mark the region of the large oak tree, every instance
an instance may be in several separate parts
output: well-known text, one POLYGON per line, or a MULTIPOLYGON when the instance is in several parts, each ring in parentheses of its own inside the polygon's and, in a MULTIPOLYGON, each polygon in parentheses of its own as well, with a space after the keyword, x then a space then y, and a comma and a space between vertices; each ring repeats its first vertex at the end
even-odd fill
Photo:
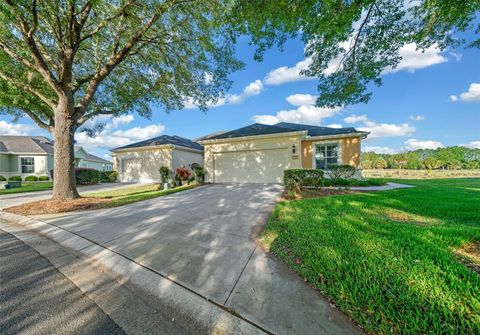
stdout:
POLYGON ((223 0, 109 0, 1 0, 0 5, 0 110, 18 117, 27 115, 40 127, 52 133, 54 138, 54 199, 66 199, 78 197, 74 173, 74 134, 86 121, 100 114, 116 116, 130 111, 149 117, 152 106, 157 105, 164 110, 180 109, 187 100, 205 109, 208 102, 216 101, 229 86, 228 74, 243 65, 234 58, 235 31, 226 23, 231 3, 223 0))

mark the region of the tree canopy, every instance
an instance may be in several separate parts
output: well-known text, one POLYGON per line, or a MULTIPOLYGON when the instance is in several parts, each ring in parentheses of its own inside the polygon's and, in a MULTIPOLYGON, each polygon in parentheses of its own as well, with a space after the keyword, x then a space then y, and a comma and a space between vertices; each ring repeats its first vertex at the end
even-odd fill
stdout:
POLYGON ((423 50, 432 47, 442 50, 456 46, 480 47, 480 24, 477 19, 480 8, 480 0, 423 0, 419 1, 391 0, 271 0, 249 0, 239 2, 239 12, 243 15, 242 20, 246 22, 245 32, 252 36, 252 43, 258 46, 256 58, 261 59, 264 51, 275 45, 282 46, 289 37, 299 36, 306 45, 305 54, 310 63, 309 69, 303 71, 305 75, 319 78, 317 105, 333 107, 368 101, 372 95, 369 84, 381 85, 384 71, 395 68, 401 62, 400 49, 408 44, 423 50), (467 30, 470 34, 463 34, 467 30))

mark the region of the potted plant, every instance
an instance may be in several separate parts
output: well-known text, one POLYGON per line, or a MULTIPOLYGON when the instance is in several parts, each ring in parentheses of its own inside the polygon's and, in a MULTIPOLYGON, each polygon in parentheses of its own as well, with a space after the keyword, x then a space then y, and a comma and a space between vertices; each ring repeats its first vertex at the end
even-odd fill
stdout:
POLYGON ((171 174, 171 172, 169 168, 165 166, 161 166, 163 167, 160 167, 159 171, 161 179, 161 182, 163 189, 168 189, 169 187, 169 181, 171 174))
POLYGON ((176 170, 176 181, 177 179, 180 183, 180 185, 182 185, 186 183, 191 175, 191 173, 187 168, 183 167, 178 167, 176 170))

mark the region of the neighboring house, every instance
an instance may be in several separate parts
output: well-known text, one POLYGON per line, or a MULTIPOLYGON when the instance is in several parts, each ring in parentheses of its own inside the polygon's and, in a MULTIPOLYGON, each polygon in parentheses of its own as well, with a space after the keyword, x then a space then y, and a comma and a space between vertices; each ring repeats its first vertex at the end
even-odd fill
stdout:
POLYGON ((283 170, 295 168, 327 170, 330 165, 348 164, 356 167, 360 165, 361 140, 367 137, 368 133, 351 128, 333 128, 296 124, 282 122, 275 125, 254 124, 249 126, 199 140, 204 147, 206 181, 214 183, 230 182, 273 183, 283 182, 283 170))
POLYGON ((113 171, 113 163, 109 161, 89 153, 79 146, 74 146, 75 154, 75 166, 83 168, 90 168, 95 169, 101 171, 113 171))
MULTIPOLYGON (((26 176, 33 175, 39 176, 43 175, 50 176, 50 172, 53 168, 54 164, 53 153, 54 155, 54 142, 47 138, 42 136, 0 136, 0 175, 7 177, 19 175, 24 179, 26 176)), ((81 167, 84 161, 90 167, 101 171, 103 166, 107 170, 112 170, 113 163, 90 154, 83 149, 79 151, 75 150, 75 156, 76 162, 79 162, 81 167)))
POLYGON ((161 166, 166 166, 174 172, 179 167, 184 166, 188 168, 194 163, 203 165, 203 147, 199 144, 188 139, 177 136, 169 136, 165 135, 157 137, 121 147, 112 150, 119 182, 158 182, 160 178, 159 170, 161 166))

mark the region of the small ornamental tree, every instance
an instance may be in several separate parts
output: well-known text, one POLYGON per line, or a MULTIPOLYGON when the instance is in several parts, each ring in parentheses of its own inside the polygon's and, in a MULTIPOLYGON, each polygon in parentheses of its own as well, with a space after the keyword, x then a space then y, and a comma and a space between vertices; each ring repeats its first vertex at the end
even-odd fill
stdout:
MULTIPOLYGON (((219 0, 65 0, 0 0, 0 112, 19 118, 27 115, 40 127, 52 133, 55 141, 53 199, 78 198, 74 173, 74 136, 86 121, 100 114, 116 116, 133 111, 148 118, 151 114, 151 105, 155 104, 165 111, 182 108, 186 101, 196 104, 203 110, 218 99, 231 84, 226 75, 242 66, 234 57, 235 32, 227 22, 232 2, 219 0)), ((83 129, 90 134, 99 129, 83 129)))

